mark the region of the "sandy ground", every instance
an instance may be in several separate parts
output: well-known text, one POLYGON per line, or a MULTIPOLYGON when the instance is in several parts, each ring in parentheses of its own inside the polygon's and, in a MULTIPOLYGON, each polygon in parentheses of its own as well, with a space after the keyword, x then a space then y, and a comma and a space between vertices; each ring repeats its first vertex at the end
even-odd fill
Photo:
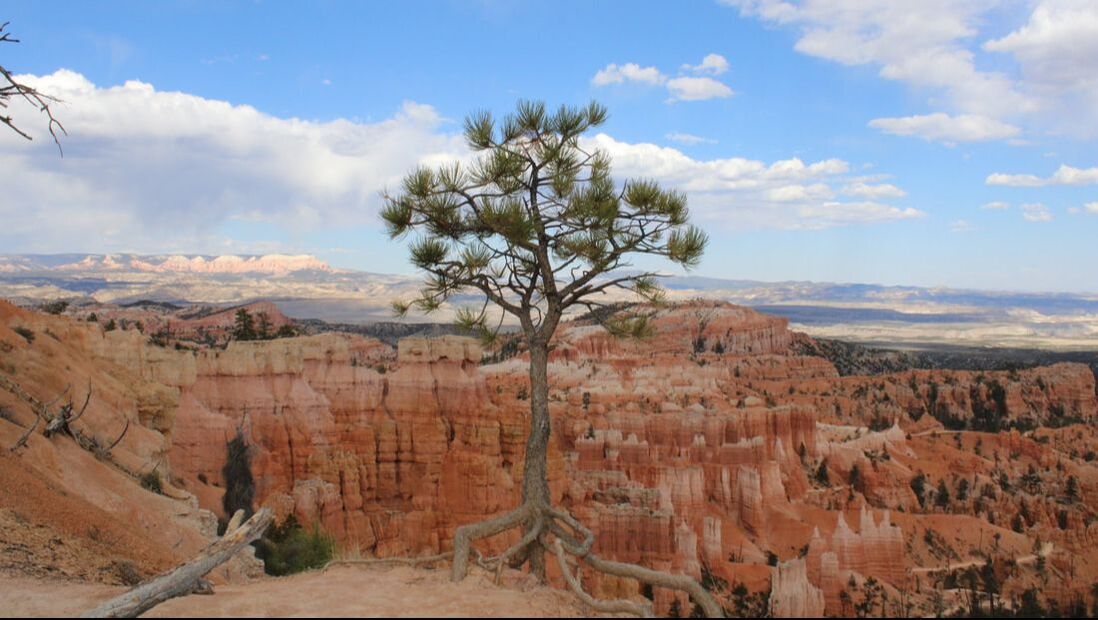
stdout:
MULTIPOLYGON (((246 584, 217 586, 214 595, 193 595, 168 601, 152 610, 146 617, 411 617, 415 616, 438 617, 576 617, 585 615, 571 594, 535 585, 517 573, 505 577, 502 586, 496 586, 484 575, 472 574, 461 584, 450 584, 446 571, 401 567, 385 568, 337 567, 321 572, 312 572, 281 578, 266 578, 246 584)), ((87 583, 0 575, 0 617, 72 617, 125 590, 121 587, 87 583)))

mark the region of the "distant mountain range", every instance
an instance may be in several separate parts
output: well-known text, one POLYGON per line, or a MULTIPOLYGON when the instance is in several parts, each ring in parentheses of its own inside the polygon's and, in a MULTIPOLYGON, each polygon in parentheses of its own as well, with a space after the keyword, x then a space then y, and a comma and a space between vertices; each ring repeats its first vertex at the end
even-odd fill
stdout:
POLYGON ((258 273, 280 275, 303 271, 334 271, 329 265, 310 255, 277 255, 249 256, 228 255, 216 256, 192 255, 163 255, 145 256, 129 254, 86 255, 61 254, 57 255, 0 255, 0 273, 69 272, 77 273, 120 272, 130 271, 163 273, 232 274, 258 273))
MULTIPOLYGON (((663 281, 672 299, 718 298, 788 317, 795 328, 817 336, 867 343, 914 346, 957 344, 969 346, 1036 347, 1070 350, 1098 350, 1098 295, 1004 292, 858 284, 732 280, 694 276, 672 276, 663 281)), ((34 305, 47 300, 66 299, 74 303, 124 304, 144 300, 175 303, 236 304, 259 300, 273 300, 288 316, 344 323, 368 323, 391 320, 390 302, 415 296, 421 277, 336 269, 308 255, 222 256, 113 254, 109 255, 62 254, 58 255, 0 255, 0 296, 25 305, 34 305)), ((430 320, 446 320, 445 313, 430 320)))

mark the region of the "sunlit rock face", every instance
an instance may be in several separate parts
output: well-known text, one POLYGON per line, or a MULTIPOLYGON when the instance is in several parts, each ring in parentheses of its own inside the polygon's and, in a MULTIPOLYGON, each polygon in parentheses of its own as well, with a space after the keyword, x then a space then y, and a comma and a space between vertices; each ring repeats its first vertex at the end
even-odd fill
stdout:
MULTIPOLYGON (((872 576, 895 590, 909 588, 915 559, 907 549, 923 535, 911 513, 921 508, 910 484, 918 471, 939 467, 925 432, 941 428, 936 416, 969 420, 991 411, 1004 420, 1054 415, 1092 420, 1097 410, 1093 377, 1085 366, 1067 364, 1010 373, 918 371, 873 377, 841 377, 825 358, 792 355, 787 321, 723 303, 696 302, 657 309, 651 336, 641 341, 613 339, 595 324, 565 323, 554 342, 550 357, 550 408, 555 428, 549 456, 552 496, 597 534, 596 550, 607 557, 771 591, 771 611, 781 614, 842 614, 840 594, 850 581, 872 576)), ((184 352, 152 347, 132 332, 111 333, 88 345, 90 350, 160 386, 143 406, 143 421, 163 435, 172 476, 210 510, 220 511, 227 442, 239 434, 248 442, 257 502, 321 525, 344 542, 377 555, 420 554, 448 549, 455 528, 518 505, 529 407, 527 360, 523 355, 484 365, 479 344, 468 338, 406 339, 395 348, 365 337, 337 334, 229 344, 227 348, 184 352)), ((1021 436, 1004 433, 987 437, 986 446, 1036 459, 1047 458, 1050 449, 1021 436)), ((597 596, 637 595, 637 583, 585 574, 587 585, 597 596)), ((959 474, 991 476, 991 466, 953 460, 959 474)), ((991 504, 1001 523, 1013 514, 1006 496, 991 504)), ((656 590, 656 609, 667 611, 676 595, 656 590)), ((486 543, 498 549, 510 542, 506 536, 486 543)), ((1055 512, 1032 510, 1055 521, 1055 512)))

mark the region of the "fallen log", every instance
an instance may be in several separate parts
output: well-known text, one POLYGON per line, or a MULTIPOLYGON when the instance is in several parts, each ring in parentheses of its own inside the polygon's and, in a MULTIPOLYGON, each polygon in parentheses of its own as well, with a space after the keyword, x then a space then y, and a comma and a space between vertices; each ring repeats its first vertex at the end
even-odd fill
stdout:
MULTIPOLYGON (((210 545, 194 558, 170 571, 142 584, 127 592, 103 603, 94 609, 83 614, 83 618, 109 618, 136 617, 159 604, 172 598, 191 593, 206 574, 232 557, 245 546, 261 537, 273 520, 273 514, 268 508, 263 508, 237 528, 227 532, 223 537, 210 545)), ((239 522, 238 517, 234 515, 233 521, 239 522)))

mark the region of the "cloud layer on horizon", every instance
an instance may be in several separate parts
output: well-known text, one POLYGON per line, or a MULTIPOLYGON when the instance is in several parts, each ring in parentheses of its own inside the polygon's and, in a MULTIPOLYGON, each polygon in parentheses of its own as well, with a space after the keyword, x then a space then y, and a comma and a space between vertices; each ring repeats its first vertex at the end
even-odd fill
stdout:
MULTIPOLYGON (((12 180, 0 213, 7 225, 0 238, 12 252, 56 252, 78 249, 156 253, 317 251, 259 240, 253 232, 236 239, 223 230, 228 223, 296 233, 375 225, 379 191, 396 185, 413 166, 465 158, 469 154, 456 127, 431 106, 408 101, 390 119, 367 123, 343 119, 321 122, 272 116, 250 107, 178 92, 157 91, 151 84, 131 80, 119 86, 99 87, 74 71, 60 70, 48 76, 23 78, 66 103, 56 109, 69 131, 62 160, 48 139, 0 141, 0 165, 12 180)), ((852 175, 850 163, 833 158, 807 164, 796 158, 768 163, 739 157, 706 160, 692 159, 676 149, 649 144, 630 144, 601 133, 586 140, 610 152, 616 175, 651 177, 688 192, 700 224, 736 228, 816 228, 907 219, 920 216, 921 212, 880 202, 905 195, 901 188, 852 175)), ((31 129, 36 120, 34 110, 15 110, 31 129)))
MULTIPOLYGON (((325 122, 277 118, 254 108, 177 92, 158 91, 150 84, 133 80, 111 87, 98 87, 76 72, 61 70, 45 77, 23 76, 28 82, 66 102, 55 109, 70 134, 63 139, 64 159, 46 140, 30 145, 10 140, 0 143, 0 160, 4 169, 20 183, 9 184, 9 198, 0 211, 7 223, 5 234, 26 241, 23 251, 88 246, 89 238, 105 250, 225 251, 225 238, 214 239, 217 229, 227 221, 268 223, 290 231, 360 223, 372 218, 380 190, 396 183, 416 163, 455 158, 466 150, 460 137, 438 131, 444 121, 431 106, 408 101, 389 119, 372 124, 341 119, 325 122)), ((23 110, 28 125, 38 122, 32 110, 23 110)))

